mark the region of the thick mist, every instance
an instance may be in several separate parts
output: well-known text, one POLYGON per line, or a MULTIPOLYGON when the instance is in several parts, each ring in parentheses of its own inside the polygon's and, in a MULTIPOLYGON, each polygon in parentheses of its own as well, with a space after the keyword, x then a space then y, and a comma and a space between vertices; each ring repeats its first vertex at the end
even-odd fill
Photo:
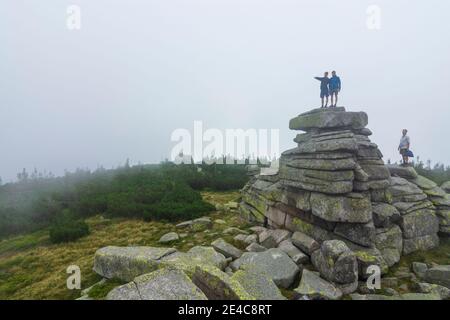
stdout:
POLYGON ((0 176, 4 182, 14 180, 22 168, 52 171, 56 176, 79 167, 117 166, 130 157, 132 163, 154 163, 169 157, 174 143, 169 139, 176 128, 193 129, 194 120, 200 120, 206 128, 280 129, 280 149, 284 150, 296 146, 292 140, 296 133, 288 129, 288 119, 319 105, 319 84, 313 77, 322 75, 324 71, 336 70, 344 83, 339 104, 351 110, 368 112, 369 128, 375 133, 370 139, 379 145, 385 160, 398 161, 397 145, 403 128, 408 128, 413 150, 421 159, 450 164, 450 153, 445 137, 450 136, 450 97, 446 89, 450 81, 450 44, 448 40, 450 2, 440 0, 349 1, 313 0, 196 0, 62 1, 46 7, 35 1, 3 0, 0 15, 0 176), (81 30, 67 29, 68 5, 77 5, 81 10, 81 30), (367 8, 376 4, 380 10, 379 29, 369 29, 367 8))

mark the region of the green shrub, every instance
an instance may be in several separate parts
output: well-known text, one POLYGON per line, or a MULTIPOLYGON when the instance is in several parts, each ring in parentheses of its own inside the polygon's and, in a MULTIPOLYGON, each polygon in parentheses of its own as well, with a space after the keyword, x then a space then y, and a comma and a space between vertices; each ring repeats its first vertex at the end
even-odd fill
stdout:
POLYGON ((78 239, 89 234, 89 226, 82 220, 78 219, 74 216, 67 210, 66 210, 51 224, 49 233, 51 242, 54 243, 70 242, 78 239))

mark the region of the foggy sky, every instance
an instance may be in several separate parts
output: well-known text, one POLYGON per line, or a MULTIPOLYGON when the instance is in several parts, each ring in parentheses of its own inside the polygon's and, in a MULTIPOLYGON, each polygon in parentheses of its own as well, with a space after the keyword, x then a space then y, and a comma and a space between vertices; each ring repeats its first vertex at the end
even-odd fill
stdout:
POLYGON ((372 141, 378 144, 386 159, 399 161, 397 147, 402 128, 408 128, 414 153, 423 159, 450 164, 450 150, 448 146, 450 105, 448 89, 450 81, 450 43, 448 39, 450 2, 439 0, 384 0, 380 1, 272 0, 85 0, 59 1, 44 5, 41 1, 21 0, 2 0, 0 16, 0 175, 4 182, 13 180, 22 168, 52 171, 59 175, 78 167, 117 166, 130 157, 132 163, 155 163, 167 158, 174 144, 169 137, 176 128, 192 129, 194 120, 201 120, 206 128, 280 128, 281 150, 295 147, 293 140, 296 133, 288 129, 288 119, 319 105, 319 84, 313 77, 335 69, 344 83, 340 103, 350 110, 368 112, 372 141), (81 30, 69 31, 66 25, 66 9, 71 3, 81 7, 81 30), (369 30, 366 25, 366 8, 373 3, 381 8, 381 30, 369 30))

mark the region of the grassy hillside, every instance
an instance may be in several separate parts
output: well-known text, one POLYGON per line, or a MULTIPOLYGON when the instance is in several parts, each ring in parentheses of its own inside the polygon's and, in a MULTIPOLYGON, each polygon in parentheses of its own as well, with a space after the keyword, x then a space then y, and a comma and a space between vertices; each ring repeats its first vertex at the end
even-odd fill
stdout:
MULTIPOLYGON (((74 299, 80 297, 80 290, 67 290, 66 285, 66 267, 74 264, 80 266, 82 277, 82 290, 99 281, 100 277, 92 271, 94 254, 97 249, 108 245, 127 246, 135 245, 156 246, 162 246, 158 242, 159 238, 164 234, 171 231, 176 231, 175 224, 155 221, 147 222, 137 219, 114 218, 107 219, 97 215, 86 220, 91 230, 91 234, 74 242, 62 244, 51 244, 48 235, 48 230, 43 230, 26 235, 14 237, 0 242, 0 299, 74 299)), ((213 219, 225 219, 226 224, 215 223, 212 229, 205 232, 197 232, 189 231, 187 236, 172 246, 184 252, 196 245, 209 245, 215 238, 222 237, 238 246, 233 240, 232 236, 221 234, 224 229, 231 226, 236 226, 244 229, 249 226, 241 221, 236 213, 212 211, 209 215, 213 219)), ((239 193, 235 191, 229 192, 203 192, 202 197, 211 204, 224 204, 239 198, 239 193)), ((107 284, 104 290, 108 292, 109 288, 107 284)), ((118 284, 112 283, 110 288, 118 284)))
POLYGON ((21 180, 0 187, 0 239, 19 234, 37 230, 54 224, 56 237, 51 237, 53 241, 73 237, 64 233, 68 227, 78 224, 83 235, 88 233, 87 226, 83 225, 82 220, 99 214, 109 217, 138 218, 149 220, 175 220, 196 218, 212 210, 211 206, 202 200, 199 191, 206 190, 226 191, 242 188, 248 179, 244 165, 204 165, 200 164, 178 165, 168 162, 157 165, 142 165, 131 167, 127 165, 118 169, 90 171, 78 170, 74 173, 68 173, 63 177, 41 177, 38 173, 30 176, 23 172, 21 180))

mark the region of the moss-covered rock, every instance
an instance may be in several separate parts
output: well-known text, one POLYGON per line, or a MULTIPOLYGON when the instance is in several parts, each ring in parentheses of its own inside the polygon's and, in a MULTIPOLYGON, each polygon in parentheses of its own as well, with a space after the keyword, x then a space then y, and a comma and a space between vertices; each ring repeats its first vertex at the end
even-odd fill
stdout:
POLYGON ((140 276, 136 278, 131 282, 122 286, 113 289, 107 296, 107 300, 206 300, 207 298, 203 292, 196 286, 184 272, 175 268, 165 267, 151 273, 140 276))
POLYGON ((243 287, 238 280, 236 280, 217 268, 210 266, 197 266, 193 275, 192 280, 206 295, 211 300, 255 300, 255 297, 249 294, 243 287))
POLYGON ((166 257, 176 252, 176 250, 172 248, 140 247, 120 247, 108 246, 100 249, 96 251, 94 259, 94 271, 100 275, 108 279, 119 279, 125 281, 130 281, 140 275, 154 271, 158 268, 162 258, 166 257))

